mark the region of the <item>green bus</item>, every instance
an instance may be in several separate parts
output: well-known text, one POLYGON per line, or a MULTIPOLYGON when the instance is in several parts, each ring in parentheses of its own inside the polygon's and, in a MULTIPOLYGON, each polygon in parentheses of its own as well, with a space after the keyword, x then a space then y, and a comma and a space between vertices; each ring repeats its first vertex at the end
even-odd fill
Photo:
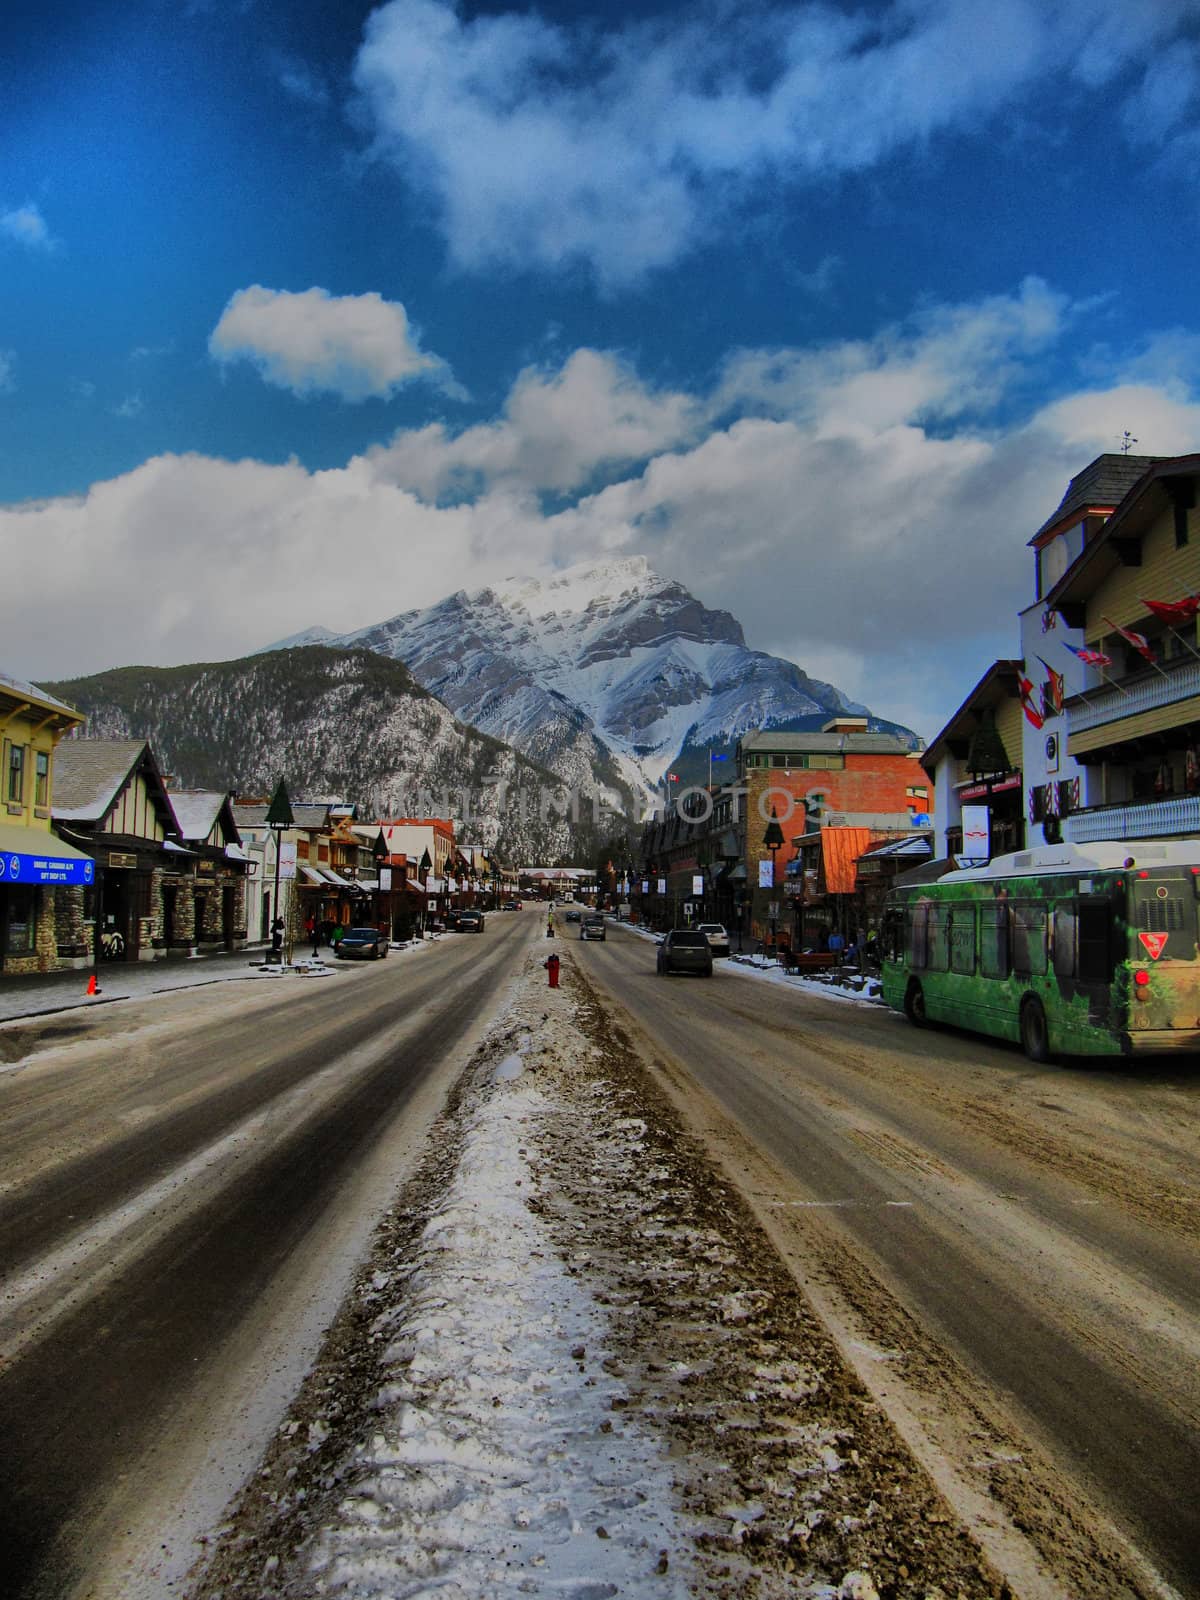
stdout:
POLYGON ((1184 840, 1041 846, 995 858, 985 865, 949 870, 933 882, 896 885, 886 897, 881 935, 883 998, 918 1026, 934 1020, 1018 1043, 1037 1063, 1061 1055, 1123 1055, 1200 1049, 1200 842, 1184 840))

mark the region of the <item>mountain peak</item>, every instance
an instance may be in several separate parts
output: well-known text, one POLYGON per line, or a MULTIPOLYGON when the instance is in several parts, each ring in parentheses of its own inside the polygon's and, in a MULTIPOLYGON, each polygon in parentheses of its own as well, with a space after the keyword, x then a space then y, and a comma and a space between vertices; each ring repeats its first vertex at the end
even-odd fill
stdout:
POLYGON ((519 608, 536 617, 558 614, 583 614, 599 603, 632 602, 671 585, 656 573, 643 556, 635 555, 602 562, 586 562, 567 567, 541 578, 513 576, 492 587, 490 592, 502 606, 519 608))

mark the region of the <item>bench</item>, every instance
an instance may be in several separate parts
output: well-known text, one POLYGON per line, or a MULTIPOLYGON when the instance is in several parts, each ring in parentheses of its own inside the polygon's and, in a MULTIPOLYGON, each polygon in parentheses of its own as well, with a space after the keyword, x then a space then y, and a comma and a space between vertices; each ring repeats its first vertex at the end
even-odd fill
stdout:
POLYGON ((788 971, 830 970, 839 965, 839 956, 832 952, 797 952, 790 950, 780 952, 780 958, 788 971))

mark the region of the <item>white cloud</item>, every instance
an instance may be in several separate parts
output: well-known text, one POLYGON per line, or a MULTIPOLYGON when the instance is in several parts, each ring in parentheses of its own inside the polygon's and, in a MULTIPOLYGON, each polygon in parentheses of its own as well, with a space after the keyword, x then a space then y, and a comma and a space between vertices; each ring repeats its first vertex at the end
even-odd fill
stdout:
POLYGON ((6 594, 29 592, 49 555, 59 575, 57 630, 48 636, 41 617, 8 601, 1 622, 11 671, 50 678, 138 659, 165 663, 236 655, 317 622, 346 631, 469 588, 594 557, 637 552, 743 622, 752 646, 784 654, 878 710, 932 735, 992 658, 1016 650, 1016 611, 1033 597, 1027 538, 1058 503, 1069 479, 1130 427, 1143 454, 1182 453, 1200 446, 1200 401, 1179 371, 1162 384, 1113 360, 1114 381, 1059 394, 1001 427, 989 405, 1010 413, 1031 377, 1044 381, 1046 343, 1071 331, 1076 309, 1036 282, 1007 297, 935 309, 867 340, 810 351, 741 352, 707 395, 651 389, 614 356, 578 350, 557 373, 523 372, 496 421, 453 435, 441 427, 412 430, 332 471, 168 455, 73 499, 0 510, 0 538, 14 559, 6 594), (372 583, 325 589, 312 580, 327 565, 330 527, 372 583), (180 578, 199 550, 219 581, 220 605, 180 578), (545 512, 538 491, 588 488, 600 468, 605 482, 563 509, 545 512), (470 477, 474 489, 453 506, 431 503, 470 477), (139 606, 127 605, 131 575, 137 574, 139 606))
POLYGON ((12 392, 16 387, 14 372, 16 360, 15 352, 8 350, 0 350, 0 393, 12 392))
MULTIPOLYGON (((431 195, 455 263, 474 271, 495 263, 524 269, 588 267, 607 290, 632 283, 690 250, 756 187, 828 183, 953 132, 978 131, 999 111, 1050 85, 1058 110, 1071 84, 1090 94, 1157 56, 1194 9, 1192 0, 896 0, 879 8, 840 12, 812 3, 735 9, 728 0, 708 0, 686 12, 629 22, 605 32, 581 21, 571 31, 527 12, 464 16, 447 0, 389 0, 369 17, 354 74, 374 135, 375 150, 431 195)), ((1187 98, 1176 84, 1173 101, 1182 116, 1187 98)))
POLYGON ((133 419, 141 415, 144 409, 144 401, 140 392, 135 392, 125 396, 113 409, 113 415, 126 420, 133 419))
POLYGON ((525 490, 564 491, 579 487, 598 467, 640 461, 695 435, 701 412, 692 396, 651 390, 617 357, 586 349, 575 352, 557 373, 528 369, 518 376, 498 420, 452 434, 441 424, 397 435, 390 445, 371 454, 379 473, 431 500, 454 494, 477 495, 481 487, 510 482, 525 490))
POLYGON ((0 212, 0 234, 32 250, 47 252, 55 250, 56 244, 37 205, 28 203, 16 208, 0 212))
POLYGON ((222 364, 249 359, 267 382, 301 396, 322 392, 334 393, 349 401, 391 396, 404 383, 430 375, 449 388, 451 381, 443 361, 421 351, 412 335, 404 306, 374 293, 337 297, 315 287, 299 294, 255 285, 233 294, 209 340, 209 352, 222 364))

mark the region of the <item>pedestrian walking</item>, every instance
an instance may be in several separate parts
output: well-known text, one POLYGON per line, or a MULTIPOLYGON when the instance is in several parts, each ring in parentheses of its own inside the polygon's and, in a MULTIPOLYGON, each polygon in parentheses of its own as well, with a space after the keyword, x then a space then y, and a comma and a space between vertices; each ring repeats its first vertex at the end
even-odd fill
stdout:
POLYGON ((331 936, 331 943, 335 956, 344 936, 345 930, 340 918, 335 924, 331 936))

